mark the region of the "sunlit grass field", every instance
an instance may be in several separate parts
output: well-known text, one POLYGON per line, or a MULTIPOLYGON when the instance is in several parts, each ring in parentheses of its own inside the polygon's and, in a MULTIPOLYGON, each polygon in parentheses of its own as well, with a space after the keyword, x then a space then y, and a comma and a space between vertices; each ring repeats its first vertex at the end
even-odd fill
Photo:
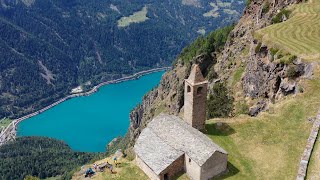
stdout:
POLYGON ((134 13, 128 17, 123 17, 119 20, 118 21, 118 27, 124 27, 128 26, 132 23, 137 23, 147 21, 145 20, 150 19, 147 16, 147 8, 148 7, 144 6, 141 11, 140 11, 134 13))
POLYGON ((256 37, 261 40, 268 45, 272 46, 276 48, 284 50, 288 52, 293 55, 296 55, 306 60, 319 60, 320 58, 320 0, 310 0, 306 3, 303 3, 291 6, 292 7, 287 8, 292 11, 290 17, 287 21, 269 26, 256 32, 256 37))

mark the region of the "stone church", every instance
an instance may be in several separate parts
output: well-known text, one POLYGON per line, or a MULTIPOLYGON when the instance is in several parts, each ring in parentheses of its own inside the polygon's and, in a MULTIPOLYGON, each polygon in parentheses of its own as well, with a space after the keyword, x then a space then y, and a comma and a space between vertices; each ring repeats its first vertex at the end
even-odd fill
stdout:
POLYGON ((226 171, 227 167, 227 152, 222 148, 216 144, 209 138, 200 131, 205 129, 207 88, 208 83, 203 76, 198 65, 194 65, 190 74, 189 78, 185 80, 184 118, 183 120, 177 116, 161 114, 153 119, 141 133, 134 147, 136 155, 136 164, 153 180, 169 180, 176 175, 184 172, 193 180, 207 180, 226 171))

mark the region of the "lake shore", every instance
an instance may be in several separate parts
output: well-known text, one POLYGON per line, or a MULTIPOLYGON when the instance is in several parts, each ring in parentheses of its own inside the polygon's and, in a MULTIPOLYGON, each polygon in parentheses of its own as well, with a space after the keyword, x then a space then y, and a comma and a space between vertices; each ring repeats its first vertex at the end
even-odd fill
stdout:
POLYGON ((111 84, 114 84, 126 81, 137 79, 140 77, 148 74, 166 70, 170 69, 170 67, 163 67, 161 68, 156 68, 148 70, 138 72, 132 75, 125 77, 113 80, 108 80, 110 81, 103 82, 95 86, 89 91, 81 93, 76 94, 72 94, 65 97, 50 105, 43 108, 32 113, 14 120, 10 124, 6 129, 1 132, 0 137, 0 146, 6 142, 10 140, 15 138, 17 133, 17 127, 19 123, 25 120, 44 112, 52 108, 65 101, 76 97, 87 96, 88 96, 96 92, 103 86, 111 84))

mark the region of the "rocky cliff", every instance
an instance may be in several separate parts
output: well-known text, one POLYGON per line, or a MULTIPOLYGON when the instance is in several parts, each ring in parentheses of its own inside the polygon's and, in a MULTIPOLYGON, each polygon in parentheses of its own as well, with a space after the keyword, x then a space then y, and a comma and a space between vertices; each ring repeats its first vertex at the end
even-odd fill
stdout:
POLYGON ((172 70, 166 73, 163 77, 158 88, 154 89, 143 98, 143 102, 132 111, 130 115, 131 121, 128 135, 131 146, 141 131, 153 117, 162 112, 179 115, 183 112, 183 95, 184 91, 183 86, 184 80, 188 75, 192 64, 195 63, 199 64, 203 73, 210 82, 209 93, 213 93, 210 90, 215 83, 221 82, 227 86, 228 92, 234 97, 233 110, 229 115, 234 116, 238 114, 237 112, 244 113, 254 116, 258 115, 260 112, 268 109, 268 104, 275 103, 280 100, 285 96, 303 92, 303 87, 298 84, 302 76, 309 78, 312 76, 313 65, 304 63, 297 57, 289 54, 284 54, 278 50, 264 44, 255 36, 255 31, 274 23, 274 17, 280 16, 280 21, 285 21, 289 16, 285 14, 281 14, 281 10, 289 5, 302 2, 299 0, 271 0, 267 1, 255 0, 251 0, 245 9, 241 18, 229 35, 228 40, 221 51, 212 52, 210 57, 201 55, 194 57, 190 63, 186 63, 182 59, 178 59, 172 70))

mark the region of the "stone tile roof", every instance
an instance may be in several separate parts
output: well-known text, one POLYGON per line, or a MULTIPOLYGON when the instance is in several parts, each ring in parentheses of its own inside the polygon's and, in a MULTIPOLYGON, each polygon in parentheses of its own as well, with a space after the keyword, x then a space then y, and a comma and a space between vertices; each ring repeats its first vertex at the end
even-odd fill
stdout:
POLYGON ((205 78, 203 76, 199 67, 200 66, 196 64, 194 65, 193 66, 191 72, 187 80, 189 83, 194 84, 206 82, 205 78))
POLYGON ((134 151, 154 172, 158 175, 177 159, 185 153, 183 152, 175 149, 171 147, 164 141, 155 134, 151 129, 147 127, 143 130, 138 139, 134 147, 134 151))
POLYGON ((201 167, 212 155, 216 151, 226 154, 228 153, 225 150, 216 144, 204 134, 189 125, 180 118, 176 116, 161 114, 152 120, 148 125, 142 132, 139 137, 136 143, 134 148, 137 155, 156 173, 160 173, 167 167, 176 159, 185 153, 194 161, 201 167))

